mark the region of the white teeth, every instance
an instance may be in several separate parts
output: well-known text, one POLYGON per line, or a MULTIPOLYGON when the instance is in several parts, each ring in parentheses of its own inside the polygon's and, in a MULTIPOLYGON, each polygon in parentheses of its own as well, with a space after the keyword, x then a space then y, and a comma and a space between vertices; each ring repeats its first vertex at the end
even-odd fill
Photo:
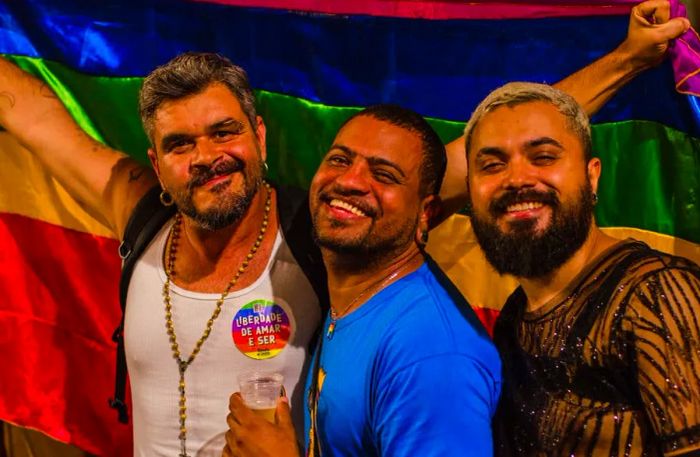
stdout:
POLYGON ((524 211, 528 210, 537 209, 543 206, 543 204, 539 202, 524 202, 522 203, 515 204, 507 207, 507 212, 513 212, 524 211))
POLYGON ((356 215, 366 217, 366 215, 363 211, 356 207, 348 203, 338 199, 332 199, 329 204, 333 207, 338 207, 346 210, 356 215))

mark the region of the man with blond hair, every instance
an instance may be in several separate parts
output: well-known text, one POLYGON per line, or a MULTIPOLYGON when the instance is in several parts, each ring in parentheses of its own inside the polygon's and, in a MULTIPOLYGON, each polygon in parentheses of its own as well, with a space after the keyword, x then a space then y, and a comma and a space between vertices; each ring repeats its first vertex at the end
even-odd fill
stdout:
POLYGON ((700 301, 700 267, 689 260, 656 251, 633 239, 617 240, 605 234, 597 227, 593 216, 602 164, 592 153, 588 117, 572 97, 549 86, 529 83, 510 83, 492 92, 476 109, 465 130, 469 189, 474 233, 490 264, 500 273, 514 275, 521 285, 508 299, 496 323, 494 338, 503 361, 504 386, 495 425, 498 454, 523 456, 552 455, 601 456, 699 455, 700 447, 700 327, 696 314, 700 301))

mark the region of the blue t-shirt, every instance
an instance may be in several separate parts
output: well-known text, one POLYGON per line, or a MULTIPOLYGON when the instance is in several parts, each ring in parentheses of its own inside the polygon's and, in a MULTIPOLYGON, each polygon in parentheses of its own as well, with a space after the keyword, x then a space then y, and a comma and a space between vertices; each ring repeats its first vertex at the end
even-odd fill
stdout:
MULTIPOLYGON (((325 320, 319 375, 320 394, 317 414, 318 434, 323 456, 441 456, 489 456, 493 453, 491 420, 496 408, 501 385, 500 359, 490 339, 467 302, 437 266, 429 259, 419 269, 385 288, 352 313, 338 320, 331 338, 327 336, 330 319, 325 320)), ((305 435, 308 443, 310 416, 307 408, 305 416, 305 435)), ((307 395, 311 376, 307 382, 307 395)))

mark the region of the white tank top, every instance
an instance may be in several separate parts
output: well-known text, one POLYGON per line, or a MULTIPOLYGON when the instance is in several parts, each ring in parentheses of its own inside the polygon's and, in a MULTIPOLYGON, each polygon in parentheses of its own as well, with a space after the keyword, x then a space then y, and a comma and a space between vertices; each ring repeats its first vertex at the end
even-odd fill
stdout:
MULTIPOLYGON (((187 406, 187 450, 191 456, 220 456, 225 443, 226 419, 230 394, 239 390, 237 376, 243 370, 257 369, 282 372, 298 436, 303 433, 304 379, 309 361, 308 346, 320 320, 319 302, 308 280, 296 262, 279 229, 268 264, 259 278, 247 288, 229 294, 207 340, 185 374, 187 406)), ((153 240, 136 266, 130 283, 125 318, 125 346, 133 403, 134 457, 174 456, 179 454, 178 372, 166 331, 162 287, 166 278, 162 259, 165 241, 173 221, 169 221, 153 240)), ((188 357, 202 333, 220 295, 187 291, 171 283, 172 318, 182 358, 188 357)))

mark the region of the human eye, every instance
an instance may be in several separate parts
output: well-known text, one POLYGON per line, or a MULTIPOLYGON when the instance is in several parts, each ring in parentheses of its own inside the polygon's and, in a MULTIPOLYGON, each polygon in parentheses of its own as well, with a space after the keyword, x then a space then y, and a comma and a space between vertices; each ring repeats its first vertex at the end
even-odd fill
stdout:
POLYGON ((184 138, 178 138, 180 139, 175 139, 166 143, 164 149, 166 153, 177 153, 175 154, 183 153, 190 149, 192 142, 191 140, 184 138))
POLYGON ((345 166, 350 164, 350 161, 348 157, 344 155, 340 154, 331 154, 326 158, 326 162, 332 166, 336 166, 338 167, 345 166))
POLYGON ((376 180, 382 183, 387 184, 396 184, 400 182, 395 175, 391 171, 384 169, 381 168, 373 170, 373 175, 376 180))
POLYGON ((549 165, 553 163, 557 160, 558 156, 556 154, 546 151, 540 151, 535 153, 531 161, 536 165, 543 166, 549 165))
POLYGON ((212 137, 217 141, 223 142, 231 140, 238 132, 228 129, 221 129, 213 132, 212 137))
POLYGON ((484 160, 479 162, 478 167, 480 171, 490 174, 492 173, 496 173, 500 171, 505 167, 505 163, 501 160, 493 159, 484 160))

